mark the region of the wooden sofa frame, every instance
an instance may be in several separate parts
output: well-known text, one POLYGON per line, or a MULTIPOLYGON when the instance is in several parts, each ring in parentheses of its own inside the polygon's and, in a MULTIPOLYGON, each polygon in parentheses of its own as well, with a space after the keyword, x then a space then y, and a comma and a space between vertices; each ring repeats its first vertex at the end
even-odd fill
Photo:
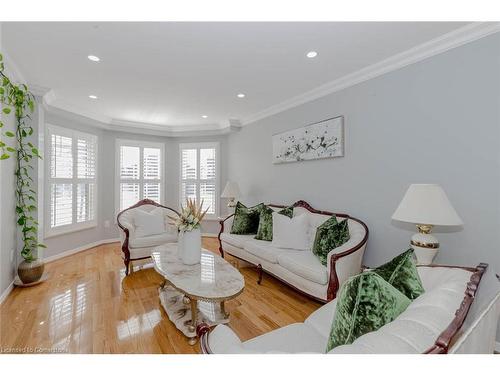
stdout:
MULTIPOLYGON (((336 263, 338 260, 359 250, 365 245, 368 239, 369 230, 365 223, 358 219, 352 217, 346 214, 343 214, 317 210, 313 208, 306 202, 301 199, 293 204, 293 207, 300 207, 305 209, 312 213, 326 215, 331 215, 356 221, 364 227, 365 231, 365 237, 355 246, 340 253, 331 256, 330 265, 330 272, 327 291, 327 299, 325 300, 309 294, 299 289, 293 285, 285 281, 263 268, 261 264, 252 264, 257 268, 259 275, 257 283, 260 284, 264 272, 268 274, 301 293, 320 302, 325 303, 335 298, 339 288, 339 281, 336 269, 336 263)), ((224 251, 222 245, 221 235, 224 231, 224 222, 235 215, 233 213, 226 218, 219 220, 220 226, 220 230, 218 236, 220 256, 224 257, 224 251)), ((288 207, 283 205, 269 204, 269 206, 280 208, 288 207)), ((251 264, 252 263, 231 254, 232 257, 239 259, 251 264)))
MULTIPOLYGON (((422 354, 447 354, 450 348, 458 337, 459 332, 462 327, 477 293, 481 279, 489 264, 481 263, 475 267, 452 266, 440 265, 430 265, 430 267, 440 267, 464 269, 468 271, 473 272, 467 285, 464 293, 464 297, 452 320, 445 330, 440 334, 432 346, 422 354)), ((205 322, 197 326, 197 334, 200 340, 200 349, 203 354, 213 354, 208 342, 210 328, 205 322)))
POLYGON ((120 222, 120 218, 123 213, 129 210, 145 205, 151 205, 164 208, 169 210, 178 215, 180 214, 174 209, 167 207, 156 202, 150 199, 143 199, 132 206, 119 212, 117 216, 117 223, 120 228, 124 231, 125 235, 125 239, 122 245, 123 258, 125 266, 125 274, 128 275, 130 271, 131 267, 131 262, 150 258, 150 256, 145 257, 133 258, 130 257, 129 242, 129 229, 123 226, 120 222))

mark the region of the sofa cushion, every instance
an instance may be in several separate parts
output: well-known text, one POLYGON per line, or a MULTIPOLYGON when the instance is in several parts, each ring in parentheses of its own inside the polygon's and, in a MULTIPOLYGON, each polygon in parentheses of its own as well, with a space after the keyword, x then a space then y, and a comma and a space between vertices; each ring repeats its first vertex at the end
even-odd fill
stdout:
POLYGON ((416 266, 415 258, 413 249, 408 249, 408 250, 397 256, 390 261, 373 270, 388 282, 412 300, 421 295, 424 291, 416 266))
POLYGON ((156 246, 166 243, 171 242, 177 242, 177 235, 169 233, 160 234, 142 237, 131 237, 129 240, 129 246, 132 248, 140 248, 156 246))
POLYGON ((290 250, 279 248, 274 247, 270 242, 252 239, 244 243, 244 250, 250 253, 271 263, 278 263, 278 256, 288 251, 294 251, 290 250))
POLYGON ((430 348, 438 337, 448 326, 454 317, 455 313, 463 298, 466 285, 470 277, 470 272, 458 269, 417 267, 426 287, 426 291, 412 302, 398 318, 392 322, 385 325, 377 331, 361 336, 350 345, 337 346, 330 353, 334 354, 371 353, 421 353, 430 348), (439 283, 431 286, 425 283, 439 278, 439 283))
MULTIPOLYGON (((268 206, 264 206, 261 210, 257 232, 255 239, 259 240, 272 241, 273 237, 273 218, 272 214, 276 211, 274 209, 268 206)), ((291 218, 293 215, 293 207, 287 207, 277 211, 280 214, 287 216, 291 218)))
POLYGON ((335 315, 333 321, 326 351, 327 352, 336 347, 342 345, 350 344, 359 337, 373 331, 375 331, 397 318, 408 306, 411 302, 411 300, 377 274, 374 272, 364 272, 349 279, 342 287, 338 298, 335 315))
POLYGON ((134 214, 135 236, 139 238, 154 235, 158 235, 164 233, 166 229, 165 226, 165 219, 163 213, 159 210, 154 210, 150 212, 147 212, 143 210, 135 210, 134 214))
POLYGON ((247 241, 252 240, 253 240, 254 236, 253 234, 247 235, 241 235, 226 233, 221 233, 220 236, 221 241, 226 242, 236 247, 238 247, 243 249, 247 241))
POLYGON ((278 262, 282 267, 295 274, 316 283, 323 285, 327 284, 328 280, 328 276, 327 267, 323 266, 319 261, 312 253, 311 251, 286 251, 278 257, 278 262))
POLYGON ((273 221, 273 235, 272 244, 276 247, 298 250, 310 250, 309 229, 309 221, 307 215, 302 215, 291 218, 273 211, 272 215, 273 221))
POLYGON ((265 204, 261 203, 252 207, 247 207, 240 202, 237 202, 236 208, 230 233, 233 234, 256 234, 258 229, 260 213, 265 204))
POLYGON ((243 348, 261 353, 279 352, 292 353, 315 353, 323 351, 327 341, 327 337, 321 335, 313 328, 305 324, 295 323, 281 328, 247 341, 242 344, 243 348))
POLYGON ((326 265, 328 254, 331 251, 347 242, 350 238, 348 222, 349 221, 345 220, 338 222, 335 216, 333 216, 317 228, 312 249, 313 254, 317 256, 320 262, 324 265, 326 265))

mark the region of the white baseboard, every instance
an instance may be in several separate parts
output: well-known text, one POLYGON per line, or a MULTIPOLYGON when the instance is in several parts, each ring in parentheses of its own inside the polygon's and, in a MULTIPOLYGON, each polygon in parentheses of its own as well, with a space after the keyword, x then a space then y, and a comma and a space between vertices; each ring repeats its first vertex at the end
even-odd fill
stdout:
POLYGON ((210 233, 202 233, 202 237, 204 237, 217 238, 218 236, 218 234, 210 233))
POLYGON ((500 353, 500 342, 498 341, 496 341, 495 344, 495 352, 500 353))
POLYGON ((10 284, 4 291, 0 296, 0 303, 1 305, 13 289, 14 285, 14 281, 13 280, 10 284))
POLYGON ((116 242, 118 242, 121 240, 118 238, 115 238, 111 239, 107 239, 98 241, 81 246, 74 249, 68 250, 52 256, 46 257, 44 260, 45 263, 47 263, 66 257, 91 248, 105 244, 116 242))

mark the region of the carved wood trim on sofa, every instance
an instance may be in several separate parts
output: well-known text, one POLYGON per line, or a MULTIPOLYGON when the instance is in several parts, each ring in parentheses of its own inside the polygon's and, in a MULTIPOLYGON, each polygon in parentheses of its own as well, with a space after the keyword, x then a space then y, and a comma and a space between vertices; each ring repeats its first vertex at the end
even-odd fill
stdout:
MULTIPOLYGON (((365 245, 368 239, 369 231, 365 223, 358 219, 350 216, 346 214, 336 213, 314 209, 307 202, 300 200, 291 205, 294 207, 300 207, 305 209, 312 213, 317 214, 335 216, 352 220, 361 224, 365 230, 365 237, 355 246, 340 253, 331 256, 330 265, 330 272, 327 290, 327 296, 326 300, 311 295, 295 287, 268 271, 258 267, 261 265, 254 265, 259 269, 259 278, 261 274, 263 272, 271 275, 277 279, 303 294, 304 294, 313 299, 323 303, 330 301, 335 298, 339 288, 339 281, 336 269, 336 265, 338 260, 346 256, 351 254, 360 249, 365 245)), ((219 245, 219 251, 222 257, 224 257, 224 251, 222 246, 221 235, 224 230, 224 222, 234 215, 233 213, 226 218, 219 220, 220 226, 220 231, 218 235, 219 245)), ((284 208, 289 206, 273 204, 267 204, 270 206, 278 208, 284 208)), ((244 259, 243 258, 247 263, 252 263, 244 259)), ((242 259, 238 257, 231 255, 236 258, 242 259)))
MULTIPOLYGON (((465 295, 460 305, 455 314, 455 316, 448 326, 437 338, 433 346, 427 350, 422 354, 447 354, 450 347, 452 345, 461 329, 476 295, 482 277, 488 266, 486 263, 481 263, 475 267, 469 267, 442 265, 427 265, 421 267, 432 267, 455 268, 463 269, 468 271, 473 272, 467 285, 465 291, 465 295)), ((210 328, 205 322, 197 326, 197 334, 200 340, 200 346, 202 354, 213 354, 208 342, 210 328)))
POLYGON ((130 258, 129 241, 129 229, 123 226, 120 222, 120 218, 123 213, 129 210, 145 205, 152 205, 157 207, 161 207, 173 211, 175 214, 180 215, 176 210, 166 206, 160 204, 150 199, 144 199, 131 206, 125 209, 118 213, 117 218, 117 223, 120 229, 124 231, 125 235, 125 239, 122 245, 122 251, 124 255, 125 272, 127 276, 129 273, 129 266, 131 261, 141 260, 151 258, 149 257, 130 258))
POLYGON ((438 267, 461 268, 473 272, 468 283, 465 290, 465 295, 458 310, 456 312, 454 318, 447 328, 439 335, 433 346, 428 349, 424 354, 447 354, 452 343, 461 329, 476 295, 482 277, 488 266, 486 263, 480 263, 476 268, 453 266, 447 266, 431 265, 434 267, 438 267))

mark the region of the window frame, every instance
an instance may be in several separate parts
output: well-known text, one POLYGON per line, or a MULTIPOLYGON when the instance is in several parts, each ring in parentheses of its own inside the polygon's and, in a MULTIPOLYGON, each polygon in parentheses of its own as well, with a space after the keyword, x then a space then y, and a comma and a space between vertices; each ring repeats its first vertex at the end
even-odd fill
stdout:
POLYGON ((200 193, 200 186, 203 181, 215 181, 215 212, 212 214, 206 214, 203 220, 214 220, 218 219, 220 212, 220 142, 196 142, 194 143, 179 143, 179 182, 178 186, 179 190, 178 199, 178 206, 180 210, 181 203, 184 204, 184 202, 181 202, 182 196, 182 186, 183 182, 196 183, 197 201, 199 201, 200 193), (211 148, 215 149, 215 172, 216 174, 215 179, 206 180, 201 179, 200 166, 200 149, 209 149, 211 148), (182 151, 186 149, 196 149, 197 158, 196 179, 182 179, 182 151))
POLYGON ((160 200, 159 204, 165 205, 166 190, 165 179, 166 170, 165 157, 165 144, 160 142, 139 141, 127 139, 116 139, 115 146, 115 213, 117 214, 121 211, 120 202, 121 197, 120 190, 120 185, 122 182, 139 183, 140 186, 139 191, 139 200, 143 200, 144 188, 144 183, 159 181, 157 179, 144 179, 143 173, 144 155, 144 148, 160 148, 160 180, 159 178, 160 188, 160 192, 159 194, 160 200), (121 168, 120 161, 120 152, 121 146, 135 147, 139 147, 139 179, 122 179, 120 174, 121 168))
POLYGON ((99 212, 98 214, 99 174, 99 141, 97 135, 50 124, 46 124, 45 135, 45 158, 44 167, 45 171, 44 186, 44 201, 47 202, 44 217, 44 238, 48 238, 92 228, 97 227, 99 212), (51 136, 54 134, 72 139, 72 178, 52 178, 50 165, 52 158, 51 136), (55 227, 52 227, 51 216, 52 202, 51 185, 54 183, 65 183, 72 184, 72 223, 55 227), (77 142, 78 138, 90 140, 95 142, 95 171, 94 178, 78 178, 78 151, 77 142), (81 222, 77 222, 77 189, 79 183, 94 183, 94 198, 93 205, 94 219, 81 222))

